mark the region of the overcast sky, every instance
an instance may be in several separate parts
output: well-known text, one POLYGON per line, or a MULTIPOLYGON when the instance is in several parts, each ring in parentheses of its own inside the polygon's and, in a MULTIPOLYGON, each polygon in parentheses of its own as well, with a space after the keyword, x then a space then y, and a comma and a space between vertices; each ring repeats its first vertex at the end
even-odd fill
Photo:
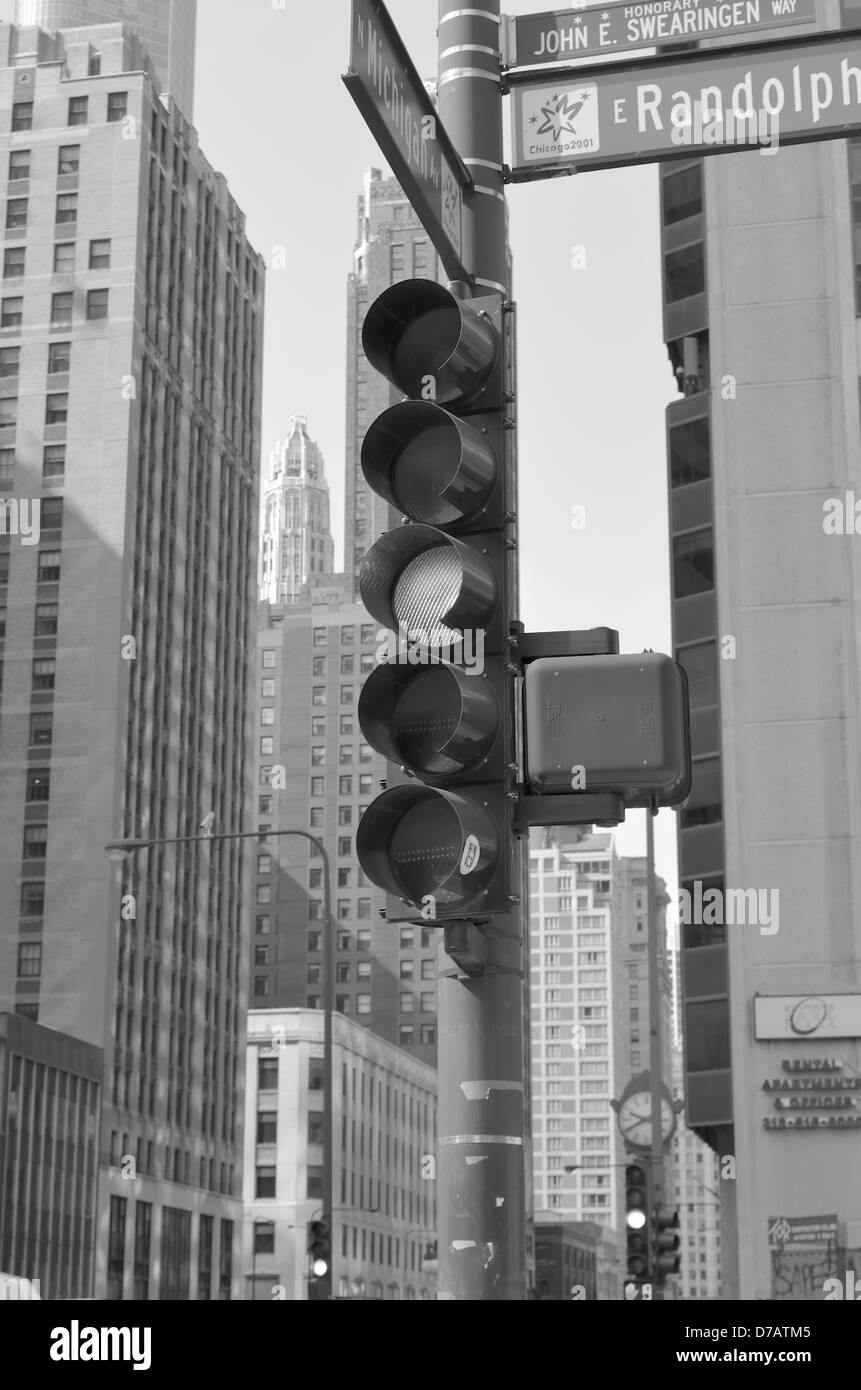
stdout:
MULTIPOLYGON (((598 171, 509 189, 518 332, 522 620, 531 631, 608 625, 619 629, 622 650, 670 649, 670 628, 664 411, 676 388, 662 338, 657 167, 598 171), (571 529, 574 506, 586 507, 586 530, 571 529), (571 268, 574 245, 585 248, 585 268, 571 268)), ((273 247, 287 247, 287 268, 267 274, 263 463, 294 412, 308 415, 310 433, 322 447, 331 491, 336 557, 343 549, 346 287, 355 235, 356 205, 365 166, 382 163, 372 137, 340 79, 349 51, 350 0, 287 0, 287 10, 275 9, 269 0, 199 0, 195 123, 207 158, 223 173, 246 216, 250 238, 270 265, 273 247)), ((436 76, 436 0, 389 0, 389 9, 422 75, 436 76)), ((675 885, 675 812, 664 811, 656 828, 658 871, 675 885)), ((644 812, 634 812, 616 834, 621 853, 644 853, 644 812)), ((546 8, 539 0, 506 0, 506 13, 530 13, 546 8)), ((13 17, 13 0, 0 0, 0 18, 13 17)))

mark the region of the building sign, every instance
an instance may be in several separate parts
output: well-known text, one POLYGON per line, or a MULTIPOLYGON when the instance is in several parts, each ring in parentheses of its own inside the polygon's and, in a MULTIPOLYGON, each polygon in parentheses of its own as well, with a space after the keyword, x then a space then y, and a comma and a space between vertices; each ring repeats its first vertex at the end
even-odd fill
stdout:
POLYGON ((774 1108, 779 1114, 764 1117, 763 1127, 767 1129, 846 1129, 861 1128, 861 1116, 858 1112, 858 1096, 847 1093, 861 1090, 861 1075, 846 1075, 842 1061, 836 1058, 802 1058, 783 1061, 783 1076, 764 1080, 762 1088, 773 1100, 774 1108))
POLYGON ((848 1038, 861 1038, 861 994, 840 994, 834 995, 778 996, 754 996, 754 1026, 756 1039, 761 1041, 789 1039, 848 1038))
POLYGON ((449 273, 453 279, 469 279, 461 260, 462 191, 472 180, 440 121, 432 101, 382 0, 352 0, 351 21, 350 69, 342 78, 449 273))
POLYGON ((772 1298, 780 1300, 821 1300, 827 1296, 826 1281, 838 1274, 838 1226, 836 1214, 827 1216, 777 1217, 769 1219, 768 1234, 772 1265, 772 1298))
POLYGON ((837 34, 820 34, 803 43, 797 40, 755 44, 745 48, 690 51, 670 59, 648 59, 584 69, 578 78, 569 71, 552 83, 549 74, 510 73, 513 128, 513 183, 591 169, 729 152, 757 146, 765 156, 788 144, 861 133, 861 30, 837 34))
POLYGON ((644 0, 640 3, 623 3, 576 10, 555 11, 514 17, 507 20, 509 34, 513 31, 513 43, 507 55, 506 66, 514 67, 543 65, 673 43, 698 41, 707 37, 728 36, 790 24, 811 23, 815 18, 815 0, 728 0, 716 4, 711 0, 644 0))

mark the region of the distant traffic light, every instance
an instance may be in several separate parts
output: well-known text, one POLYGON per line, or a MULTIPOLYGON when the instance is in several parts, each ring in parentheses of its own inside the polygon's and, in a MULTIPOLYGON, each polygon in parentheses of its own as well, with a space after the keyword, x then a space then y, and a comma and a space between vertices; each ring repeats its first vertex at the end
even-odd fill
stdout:
MULTIPOLYGON (((635 1163, 627 1165, 625 1172, 626 1246, 628 1279, 639 1285, 649 1275, 649 1240, 647 1211, 648 1205, 648 1175, 644 1165, 635 1163)), ((625 1297, 630 1297, 626 1283, 625 1297)))
POLYGON ((680 1220, 678 1210, 664 1206, 654 1208, 652 1219, 652 1271, 655 1282, 660 1283, 669 1274, 677 1274, 680 1269, 680 1237, 679 1232, 680 1220))
POLYGON ((370 307, 362 330, 368 361, 409 399, 389 408, 371 424, 362 443, 362 467, 369 486, 402 514, 405 523, 383 535, 365 556, 359 577, 363 605, 391 634, 384 658, 364 682, 357 712, 366 741, 392 763, 386 790, 367 808, 357 828, 356 851, 365 874, 389 893, 388 920, 443 920, 508 911, 508 866, 511 818, 508 794, 515 771, 513 666, 506 661, 510 598, 506 528, 513 520, 514 440, 507 413, 511 398, 513 328, 498 295, 463 301, 432 280, 413 279, 390 286, 370 307))
POLYGON ((307 1247, 310 1260, 310 1291, 313 1291, 315 1297, 325 1296, 331 1281, 331 1233, 329 1223, 322 1219, 313 1219, 308 1224, 308 1234, 307 1247))

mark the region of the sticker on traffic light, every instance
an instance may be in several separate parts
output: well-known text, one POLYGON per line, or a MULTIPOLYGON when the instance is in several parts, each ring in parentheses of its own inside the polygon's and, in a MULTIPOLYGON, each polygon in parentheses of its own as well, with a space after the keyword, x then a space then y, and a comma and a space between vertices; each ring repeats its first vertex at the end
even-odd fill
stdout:
POLYGON ((404 515, 404 524, 383 535, 365 556, 358 579, 364 607, 395 637, 386 655, 363 684, 358 713, 363 737, 393 765, 386 789, 364 813, 357 832, 356 851, 365 874, 391 895, 388 920, 432 920, 507 911, 511 769, 515 762, 513 668, 505 658, 510 625, 507 529, 512 520, 515 460, 506 411, 511 402, 511 327, 498 296, 462 301, 434 281, 410 280, 391 286, 370 306, 362 332, 367 360, 408 398, 384 411, 367 430, 362 448, 362 469, 370 487, 404 515))

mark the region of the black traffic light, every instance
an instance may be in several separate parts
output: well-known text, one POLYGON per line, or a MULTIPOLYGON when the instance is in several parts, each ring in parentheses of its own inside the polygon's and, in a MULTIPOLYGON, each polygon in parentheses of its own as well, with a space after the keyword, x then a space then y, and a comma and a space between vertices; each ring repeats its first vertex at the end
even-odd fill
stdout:
POLYGON ((322 1296, 331 1283, 331 1233, 328 1221, 321 1219, 315 1219, 308 1222, 307 1248, 310 1260, 310 1270, 309 1285, 315 1296, 322 1296))
POLYGON ((679 1273, 681 1263, 679 1226, 680 1226, 679 1210, 665 1206, 659 1206, 654 1209, 652 1219, 652 1270, 654 1281, 659 1284, 670 1274, 679 1273))
POLYGON ((508 868, 511 834, 510 793, 516 772, 513 721, 515 667, 508 659, 512 557, 506 528, 513 523, 515 467, 513 420, 507 416, 513 397, 513 324, 498 295, 463 301, 434 281, 415 279, 392 285, 370 307, 362 330, 368 361, 408 398, 379 415, 365 434, 360 461, 369 486, 402 514, 404 524, 384 534, 365 556, 359 578, 362 603, 390 634, 388 645, 364 684, 357 711, 363 736, 392 763, 387 788, 364 813, 356 835, 357 856, 369 878, 388 892, 387 918, 394 921, 449 920, 508 911, 508 868))
POLYGON ((625 1174, 626 1247, 628 1281, 626 1285, 626 1297, 630 1297, 627 1284, 633 1281, 638 1285, 649 1278, 648 1175, 645 1166, 638 1163, 626 1165, 625 1174))

